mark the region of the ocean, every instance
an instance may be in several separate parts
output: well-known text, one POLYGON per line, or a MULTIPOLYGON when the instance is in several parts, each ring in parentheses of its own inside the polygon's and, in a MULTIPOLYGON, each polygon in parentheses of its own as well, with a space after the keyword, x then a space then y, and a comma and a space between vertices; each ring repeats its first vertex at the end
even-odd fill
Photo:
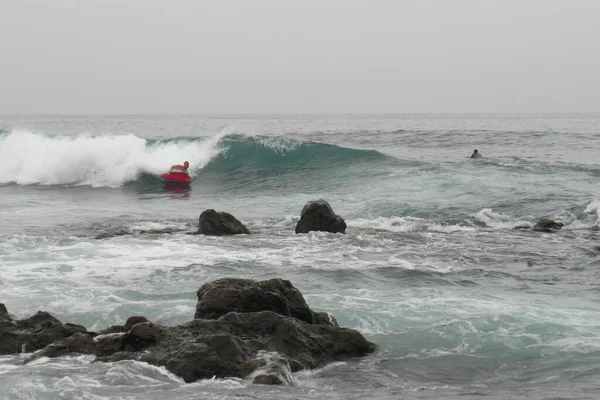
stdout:
POLYGON ((600 114, 519 114, 425 115, 0 116, 0 300, 15 318, 24 319, 43 309, 62 321, 80 324, 93 331, 124 322, 128 316, 141 315, 161 324, 179 324, 193 319, 199 286, 226 275, 254 279, 284 278, 293 282, 314 311, 329 311, 342 326, 357 330, 379 347, 367 357, 330 363, 317 370, 296 372, 290 386, 262 386, 239 378, 205 380, 187 384, 167 370, 138 362, 92 363, 93 356, 73 355, 20 364, 26 355, 0 356, 0 399, 462 399, 466 398, 597 399, 600 388, 600 233, 600 114), (293 233, 303 205, 316 199, 326 199, 347 224, 346 234, 293 233), (247 226, 252 234, 227 237, 185 235, 197 230, 199 214, 206 209, 230 212, 247 226), (194 180, 189 188, 165 187, 158 175, 187 160, 194 180), (541 217, 563 222, 565 227, 554 233, 529 230, 541 217), (475 148, 484 156, 478 160, 469 157, 475 148))

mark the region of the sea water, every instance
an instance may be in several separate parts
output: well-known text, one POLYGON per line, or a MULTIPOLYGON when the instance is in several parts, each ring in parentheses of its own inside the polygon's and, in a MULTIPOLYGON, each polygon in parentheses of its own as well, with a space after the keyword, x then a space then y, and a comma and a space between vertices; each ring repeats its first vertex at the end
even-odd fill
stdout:
POLYGON ((379 348, 367 357, 330 363, 319 369, 293 373, 293 385, 280 387, 254 385, 247 378, 211 379, 188 384, 165 369, 138 362, 92 363, 93 356, 75 354, 21 365, 25 355, 0 356, 1 399, 161 399, 316 398, 353 399, 552 398, 596 399, 600 385, 600 256, 599 227, 600 201, 600 114, 563 115, 478 115, 8 116, 0 117, 0 298, 14 318, 27 318, 39 310, 92 330, 123 323, 131 315, 142 315, 161 324, 179 324, 193 319, 199 286, 226 275, 261 280, 277 277, 292 281, 314 311, 328 311, 344 326, 358 330, 379 348), (293 229, 304 204, 324 198, 348 224, 346 235, 318 232, 296 235, 293 229), (210 208, 231 213, 247 226, 252 234, 229 237, 194 236, 200 212, 210 208), (166 187, 158 175, 188 160, 193 181, 190 187, 166 187), (555 234, 515 228, 532 226, 542 217, 565 223, 555 234), (468 158, 476 147, 483 156, 480 160, 468 158))

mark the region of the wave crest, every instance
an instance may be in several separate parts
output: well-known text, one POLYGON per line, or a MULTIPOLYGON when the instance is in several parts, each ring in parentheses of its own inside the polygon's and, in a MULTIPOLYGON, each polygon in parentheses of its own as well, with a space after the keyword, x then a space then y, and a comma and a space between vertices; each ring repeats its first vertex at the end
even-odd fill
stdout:
POLYGON ((380 161, 388 157, 376 151, 352 149, 324 143, 305 142, 282 137, 263 137, 221 133, 209 138, 178 138, 163 140, 148 140, 132 135, 104 135, 54 136, 22 130, 14 130, 0 135, 0 184, 15 183, 22 185, 88 185, 94 187, 119 187, 128 182, 140 181, 149 175, 158 177, 174 164, 179 164, 186 160, 190 161, 190 175, 195 176, 210 174, 210 180, 232 180, 239 184, 274 176, 300 172, 315 171, 371 161, 380 161))

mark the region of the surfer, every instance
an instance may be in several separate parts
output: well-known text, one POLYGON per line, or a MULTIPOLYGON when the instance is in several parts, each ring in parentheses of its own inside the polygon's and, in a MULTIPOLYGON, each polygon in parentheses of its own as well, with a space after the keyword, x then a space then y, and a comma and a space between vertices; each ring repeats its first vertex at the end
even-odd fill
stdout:
POLYGON ((479 150, 475 149, 472 154, 470 158, 480 158, 483 156, 477 151, 479 150))
POLYGON ((183 165, 173 165, 170 170, 170 173, 188 173, 189 163, 188 161, 185 161, 183 165))

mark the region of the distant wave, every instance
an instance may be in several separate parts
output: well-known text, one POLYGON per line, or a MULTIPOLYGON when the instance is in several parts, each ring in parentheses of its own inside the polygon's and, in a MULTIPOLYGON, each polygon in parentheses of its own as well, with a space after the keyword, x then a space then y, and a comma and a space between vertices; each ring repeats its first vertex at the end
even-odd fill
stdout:
POLYGON ((186 160, 190 162, 190 174, 194 176, 209 175, 213 178, 234 180, 241 182, 298 172, 317 171, 326 173, 328 169, 361 165, 370 162, 379 162, 393 159, 377 151, 352 149, 324 143, 306 142, 280 137, 272 137, 218 134, 209 138, 179 138, 164 140, 148 140, 132 135, 104 135, 54 136, 23 130, 14 130, 0 134, 0 184, 16 183, 22 185, 88 185, 94 187, 119 187, 129 182, 151 182, 172 165, 181 163, 186 160))

